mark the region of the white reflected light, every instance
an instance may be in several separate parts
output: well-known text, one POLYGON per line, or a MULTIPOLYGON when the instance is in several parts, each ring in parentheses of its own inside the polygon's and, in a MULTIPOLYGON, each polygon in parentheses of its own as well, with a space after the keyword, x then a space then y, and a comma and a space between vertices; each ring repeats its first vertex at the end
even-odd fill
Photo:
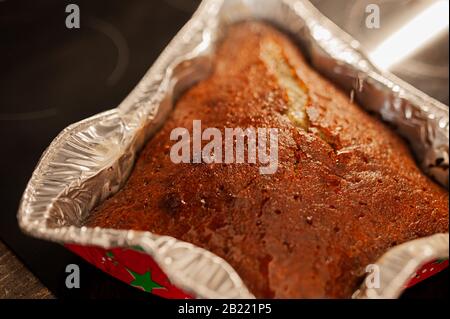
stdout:
POLYGON ((448 29, 449 25, 449 0, 441 0, 434 3, 393 34, 383 42, 373 51, 369 54, 370 58, 374 64, 383 69, 388 69, 393 65, 414 53, 419 48, 431 41, 442 32, 448 29))

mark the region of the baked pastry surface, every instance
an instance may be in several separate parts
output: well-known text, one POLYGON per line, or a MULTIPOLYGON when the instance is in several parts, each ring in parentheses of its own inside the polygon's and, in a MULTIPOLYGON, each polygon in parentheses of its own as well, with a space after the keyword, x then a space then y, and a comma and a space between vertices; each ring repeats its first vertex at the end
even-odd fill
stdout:
POLYGON ((267 298, 307 298, 320 297, 333 298, 350 297, 359 286, 367 265, 373 263, 391 247, 411 239, 448 231, 448 193, 421 173, 404 141, 385 125, 359 108, 344 94, 317 73, 306 63, 298 49, 283 35, 267 25, 257 22, 247 22, 232 26, 215 53, 213 72, 209 78, 195 85, 182 96, 165 125, 145 146, 129 179, 123 189, 96 208, 86 226, 150 231, 158 234, 169 235, 207 249, 229 262, 255 296, 267 298), (170 158, 170 149, 175 142, 170 140, 170 132, 177 127, 184 127, 192 132, 193 120, 202 120, 202 127, 225 128, 279 128, 279 167, 274 175, 261 175, 257 164, 174 164, 170 158))

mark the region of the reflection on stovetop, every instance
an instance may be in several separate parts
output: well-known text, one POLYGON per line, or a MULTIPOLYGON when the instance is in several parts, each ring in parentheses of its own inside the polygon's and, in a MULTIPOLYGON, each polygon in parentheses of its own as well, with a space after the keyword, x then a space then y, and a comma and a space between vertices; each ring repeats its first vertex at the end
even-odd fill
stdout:
MULTIPOLYGON (((441 0, 366 0, 344 1, 312 0, 311 2, 334 22, 358 40, 369 54, 387 38, 396 32, 433 4, 441 0), (370 29, 365 26, 367 14, 366 7, 370 4, 377 4, 380 9, 380 29, 370 29)), ((420 47, 410 55, 406 57, 390 69, 394 74, 445 104, 449 104, 449 95, 448 91, 449 81, 449 40, 447 27, 447 31, 437 35, 434 39, 420 47)))

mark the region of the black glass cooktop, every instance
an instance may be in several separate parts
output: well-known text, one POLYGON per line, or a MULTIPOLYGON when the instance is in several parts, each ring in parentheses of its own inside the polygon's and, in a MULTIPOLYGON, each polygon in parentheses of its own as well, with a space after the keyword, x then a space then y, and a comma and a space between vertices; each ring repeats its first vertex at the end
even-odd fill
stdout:
MULTIPOLYGON (((68 125, 97 113, 117 106, 137 83, 169 41, 189 18, 200 1, 178 0, 150 1, 144 0, 91 0, 63 1, 59 0, 23 1, 0 0, 0 170, 0 195, 2 206, 0 213, 0 239, 6 243, 44 284, 59 298, 123 298, 158 299, 119 282, 91 266, 59 245, 27 237, 19 231, 16 220, 16 213, 21 195, 41 154, 57 134, 68 125), (81 271, 81 288, 68 290, 65 286, 65 266, 72 263, 79 264, 81 271), (64 9, 70 3, 76 3, 80 9, 80 29, 68 29, 65 24, 67 14, 64 9)), ((448 296, 448 272, 446 271, 409 291, 404 297, 429 296, 448 296)), ((325 1, 316 1, 321 5, 327 7, 325 1)))

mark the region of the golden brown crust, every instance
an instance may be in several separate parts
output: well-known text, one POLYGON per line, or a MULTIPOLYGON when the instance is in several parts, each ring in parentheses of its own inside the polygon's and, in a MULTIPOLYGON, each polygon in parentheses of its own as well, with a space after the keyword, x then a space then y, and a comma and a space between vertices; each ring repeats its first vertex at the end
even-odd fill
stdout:
POLYGON ((417 167, 404 142, 382 123, 365 113, 346 96, 308 66, 296 48, 282 35, 268 26, 256 22, 234 25, 216 53, 214 71, 210 78, 201 82, 184 94, 168 122, 146 145, 128 182, 122 190, 97 208, 87 225, 111 228, 145 230, 172 236, 205 248, 227 260, 257 297, 297 298, 308 297, 349 297, 357 287, 367 265, 374 262, 390 247, 415 238, 448 231, 448 193, 424 176, 417 167), (173 164, 170 159, 170 131, 176 127, 185 127, 192 131, 192 120, 202 120, 202 127, 279 127, 279 168, 275 175, 261 175, 255 164, 173 164), (290 92, 283 83, 285 75, 296 81, 306 95, 306 105, 294 105, 292 98, 302 93, 290 92), (300 107, 306 118, 298 123, 289 115, 292 107, 300 107), (292 69, 292 73, 286 74, 286 65, 292 69), (277 66, 281 58, 285 65, 277 66))

